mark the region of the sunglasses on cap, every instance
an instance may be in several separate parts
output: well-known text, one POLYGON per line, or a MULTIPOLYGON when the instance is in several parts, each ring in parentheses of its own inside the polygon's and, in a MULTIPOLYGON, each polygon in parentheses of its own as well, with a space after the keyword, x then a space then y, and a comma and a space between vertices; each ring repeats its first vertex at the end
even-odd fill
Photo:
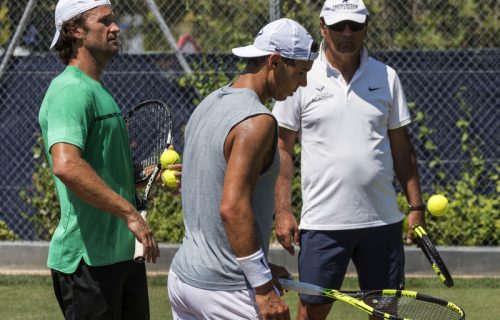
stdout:
POLYGON ((345 20, 331 25, 326 26, 331 30, 337 32, 341 32, 345 30, 346 25, 348 25, 350 30, 354 32, 356 32, 360 31, 364 28, 365 24, 366 23, 358 23, 353 21, 345 20))

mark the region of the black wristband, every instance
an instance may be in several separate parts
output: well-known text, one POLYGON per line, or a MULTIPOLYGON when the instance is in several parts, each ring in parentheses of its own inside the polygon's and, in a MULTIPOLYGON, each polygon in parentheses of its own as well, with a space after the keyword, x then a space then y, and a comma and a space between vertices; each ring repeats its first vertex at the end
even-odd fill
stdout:
POLYGON ((424 204, 420 204, 422 205, 409 205, 408 210, 409 212, 416 211, 425 211, 426 208, 424 204))

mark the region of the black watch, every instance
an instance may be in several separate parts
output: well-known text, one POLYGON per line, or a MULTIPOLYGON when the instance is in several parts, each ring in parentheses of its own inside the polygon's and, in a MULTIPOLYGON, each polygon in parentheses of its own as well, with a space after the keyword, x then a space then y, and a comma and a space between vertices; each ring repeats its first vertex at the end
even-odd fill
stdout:
POLYGON ((426 208, 424 204, 420 204, 422 205, 409 205, 409 209, 408 210, 409 212, 416 211, 425 211, 426 208))

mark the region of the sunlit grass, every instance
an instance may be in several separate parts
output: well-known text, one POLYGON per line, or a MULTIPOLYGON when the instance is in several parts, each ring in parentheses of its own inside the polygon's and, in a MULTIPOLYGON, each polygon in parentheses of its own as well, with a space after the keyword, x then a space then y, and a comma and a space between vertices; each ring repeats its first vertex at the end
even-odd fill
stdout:
MULTIPOLYGON (((63 319, 52 290, 51 280, 49 276, 19 275, 0 275, 0 311, 2 319, 23 320, 35 319, 40 320, 52 320, 63 319)), ((412 290, 436 296, 452 301, 461 306, 465 311, 468 319, 497 320, 500 313, 500 279, 496 278, 462 279, 455 279, 455 287, 447 288, 434 278, 409 278, 406 283, 406 289, 412 290)), ((149 276, 151 319, 171 319, 171 312, 166 293, 166 276, 149 276)), ((336 303, 329 319, 356 320, 366 320, 364 313, 342 303, 336 303)), ((290 292, 285 295, 285 300, 289 304, 293 319, 296 313, 297 301, 297 294, 290 292)), ((348 277, 344 283, 344 290, 357 290, 356 278, 348 277)))

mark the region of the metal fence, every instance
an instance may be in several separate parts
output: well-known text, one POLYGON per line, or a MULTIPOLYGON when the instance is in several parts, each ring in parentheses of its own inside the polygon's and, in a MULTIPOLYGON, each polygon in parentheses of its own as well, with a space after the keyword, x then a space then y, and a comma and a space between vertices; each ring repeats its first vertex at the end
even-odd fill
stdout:
MULTIPOLYGON (((367 45, 374 56, 398 70, 416 121, 410 128, 419 160, 422 185, 425 192, 430 193, 445 186, 448 181, 460 178, 462 170, 479 158, 485 169, 476 182, 475 192, 491 195, 498 191, 497 180, 491 177, 498 170, 500 155, 500 119, 499 115, 500 83, 500 25, 500 2, 493 0, 460 1, 446 0, 365 0, 371 14, 367 45)), ((121 30, 122 53, 108 66, 103 80, 125 111, 142 100, 153 98, 165 100, 173 106, 176 114, 176 125, 180 133, 202 92, 182 85, 182 77, 187 74, 206 75, 214 71, 230 78, 237 70, 237 60, 230 55, 230 48, 251 42, 257 30, 269 21, 281 17, 289 17, 298 20, 320 41, 318 16, 323 0, 254 0, 250 1, 188 0, 183 1, 155 0, 130 1, 114 0, 113 5, 121 30)), ((19 192, 30 187, 34 168, 32 151, 39 130, 37 116, 42 99, 51 79, 64 67, 48 48, 54 33, 54 12, 56 1, 0 0, 0 132, 3 142, 0 146, 0 220, 21 239, 36 240, 33 227, 22 213, 37 214, 19 198, 19 192)), ((497 214, 496 235, 500 232, 499 207, 493 207, 492 214, 497 214)), ((301 201, 299 196, 294 196, 295 208, 299 210, 301 201)), ((182 137, 178 136, 178 147, 182 152, 182 137)))

